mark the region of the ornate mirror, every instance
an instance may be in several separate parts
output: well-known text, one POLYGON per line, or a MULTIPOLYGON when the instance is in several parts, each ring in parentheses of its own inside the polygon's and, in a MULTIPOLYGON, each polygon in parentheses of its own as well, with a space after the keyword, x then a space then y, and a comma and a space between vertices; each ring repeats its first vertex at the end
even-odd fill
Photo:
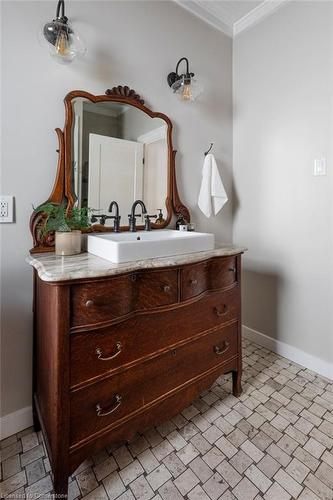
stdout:
MULTIPOLYGON (((74 206, 93 209, 92 225, 87 231, 112 231, 112 222, 108 217, 110 213, 110 203, 115 200, 119 206, 121 230, 128 230, 128 218, 133 202, 138 199, 143 201, 149 214, 155 216, 152 220, 152 229, 162 229, 170 224, 173 213, 181 213, 187 221, 191 221, 189 212, 179 199, 175 173, 175 152, 172 147, 172 124, 169 118, 162 113, 154 112, 144 105, 143 99, 128 87, 119 86, 107 91, 105 95, 96 96, 84 91, 72 91, 65 98, 66 120, 64 130, 56 129, 59 141, 59 159, 55 184, 51 195, 47 201, 58 204, 65 203, 69 212, 74 206)), ((31 218, 31 229, 34 241, 32 252, 53 251, 54 242, 53 234, 43 235, 42 229, 44 216, 42 212, 34 212, 31 218)), ((143 222, 138 219, 138 230, 143 222)))

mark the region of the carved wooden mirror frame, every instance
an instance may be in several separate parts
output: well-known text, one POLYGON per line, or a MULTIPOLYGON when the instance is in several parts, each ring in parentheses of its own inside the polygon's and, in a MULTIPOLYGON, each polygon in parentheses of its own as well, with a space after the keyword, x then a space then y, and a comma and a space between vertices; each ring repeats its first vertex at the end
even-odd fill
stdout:
MULTIPOLYGON (((67 202, 67 208, 69 212, 76 202, 76 196, 73 190, 72 173, 72 135, 73 115, 72 100, 79 97, 85 98, 94 103, 111 101, 128 104, 142 111, 152 118, 159 118, 165 121, 167 125, 168 165, 166 205, 167 215, 165 223, 160 225, 152 224, 152 229, 161 229, 166 227, 171 223, 172 213, 181 213, 186 221, 190 222, 190 214, 186 206, 182 204, 178 192, 175 169, 175 159, 176 153, 172 145, 172 121, 164 114, 153 111, 144 105, 144 100, 133 90, 126 86, 119 86, 106 90, 105 95, 94 95, 84 91, 76 90, 67 94, 64 100, 66 116, 64 130, 57 128, 55 129, 59 142, 57 171, 53 189, 47 201, 56 204, 67 202)), ((49 234, 44 237, 41 231, 45 217, 44 212, 33 212, 30 221, 30 228, 33 238, 33 247, 30 253, 50 252, 54 251, 54 234, 49 234)), ((97 224, 89 229, 94 232, 113 231, 112 227, 107 227, 97 224)), ((128 230, 128 226, 121 226, 122 231, 128 230)))

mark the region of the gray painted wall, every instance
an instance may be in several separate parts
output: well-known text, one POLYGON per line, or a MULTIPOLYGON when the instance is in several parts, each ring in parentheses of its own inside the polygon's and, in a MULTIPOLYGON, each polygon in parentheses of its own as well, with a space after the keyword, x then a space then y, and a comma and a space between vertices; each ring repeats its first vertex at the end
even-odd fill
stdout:
POLYGON ((332 304, 333 294, 333 122, 333 2, 290 2, 274 14, 235 39, 234 44, 234 165, 235 186, 234 209, 234 242, 248 246, 249 250, 245 256, 243 324, 251 328, 329 362, 333 360, 332 304), (327 157, 328 176, 313 177, 314 158, 327 157))
MULTIPOLYGON (((160 118, 152 118, 147 115, 143 112, 133 107, 129 107, 120 117, 122 133, 122 137, 127 140, 135 141, 141 136, 156 129, 163 127, 167 127, 165 121, 160 118)), ((166 137, 166 131, 165 134, 166 137)))
POLYGON ((16 195, 16 224, 2 225, 1 258, 2 320, 1 414, 6 415, 31 404, 32 298, 32 273, 24 261, 31 244, 28 226, 32 203, 36 204, 45 200, 51 192, 57 161, 55 128, 64 124, 63 97, 72 89, 84 89, 98 94, 117 84, 128 84, 145 98, 148 106, 169 115, 174 124, 174 145, 177 150, 177 173, 180 191, 200 229, 215 232, 219 240, 230 242, 232 234, 231 207, 230 201, 215 219, 207 221, 199 213, 196 203, 200 184, 203 153, 211 141, 215 142, 214 152, 219 160, 227 191, 231 192, 232 159, 232 41, 171 2, 83 1, 68 2, 67 15, 77 21, 77 26, 84 35, 89 51, 85 59, 67 67, 56 64, 38 44, 37 28, 54 16, 55 2, 5 1, 0 3, 2 8, 1 36, 2 40, 2 193, 16 195), (191 68, 205 85, 205 92, 201 101, 193 105, 179 102, 172 94, 166 83, 166 77, 183 55, 189 57, 191 68))

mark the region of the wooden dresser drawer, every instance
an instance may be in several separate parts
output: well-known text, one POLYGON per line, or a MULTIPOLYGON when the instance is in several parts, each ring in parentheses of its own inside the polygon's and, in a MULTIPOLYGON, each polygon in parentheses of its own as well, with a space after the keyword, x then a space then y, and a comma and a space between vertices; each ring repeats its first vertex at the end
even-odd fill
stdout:
POLYGON ((238 318, 240 309, 240 291, 238 286, 223 292, 213 292, 196 302, 168 311, 164 311, 162 316, 158 313, 137 316, 118 324, 96 330, 71 334, 71 387, 112 371, 127 364, 138 361, 163 349, 167 349, 175 344, 186 340, 201 333, 238 318))
POLYGON ((144 363, 85 388, 71 393, 71 433, 70 440, 73 444, 113 424, 117 421, 143 408, 143 407, 206 371, 219 365, 238 354, 238 323, 236 322, 230 325, 161 355, 144 363))
POLYGON ((73 285, 71 288, 71 304, 72 312, 71 323, 72 327, 85 326, 93 325, 114 320, 135 311, 146 310, 175 303, 178 299, 178 270, 167 270, 165 271, 156 271, 138 272, 97 282, 79 285, 73 285))
POLYGON ((230 257, 224 257, 212 259, 208 261, 202 262, 185 267, 181 272, 181 299, 186 300, 195 297, 208 290, 220 289, 227 288, 237 281, 237 260, 235 256, 230 257))
POLYGON ((238 281, 238 275, 237 256, 232 256, 230 257, 216 258, 211 260, 209 266, 209 276, 210 284, 209 282, 210 289, 222 289, 231 286, 238 281))

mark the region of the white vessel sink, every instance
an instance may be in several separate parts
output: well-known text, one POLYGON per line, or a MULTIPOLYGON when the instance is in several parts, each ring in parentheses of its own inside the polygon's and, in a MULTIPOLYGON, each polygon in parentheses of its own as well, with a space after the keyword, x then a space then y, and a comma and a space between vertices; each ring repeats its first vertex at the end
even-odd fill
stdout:
POLYGON ((108 233, 88 235, 87 248, 88 252, 108 260, 114 263, 118 263, 141 260, 150 258, 171 256, 210 250, 214 249, 215 243, 215 239, 214 234, 171 230, 161 230, 115 233, 108 233))

